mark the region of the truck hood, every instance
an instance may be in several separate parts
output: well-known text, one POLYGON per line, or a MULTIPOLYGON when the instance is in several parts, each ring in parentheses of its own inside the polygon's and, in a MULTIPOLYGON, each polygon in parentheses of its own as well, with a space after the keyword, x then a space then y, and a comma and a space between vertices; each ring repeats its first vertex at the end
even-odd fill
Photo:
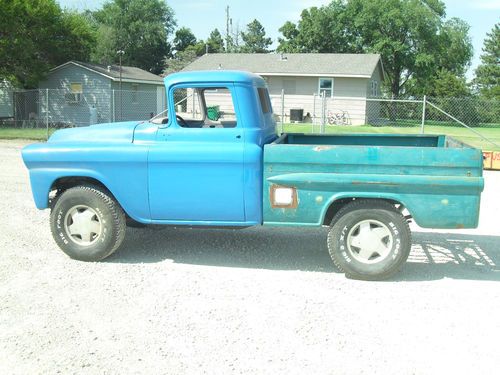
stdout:
POLYGON ((133 142, 134 130, 137 126, 143 122, 133 121, 129 121, 127 122, 111 123, 94 125, 83 127, 64 129, 56 131, 49 139, 48 142, 87 142, 124 143, 129 143, 133 142))

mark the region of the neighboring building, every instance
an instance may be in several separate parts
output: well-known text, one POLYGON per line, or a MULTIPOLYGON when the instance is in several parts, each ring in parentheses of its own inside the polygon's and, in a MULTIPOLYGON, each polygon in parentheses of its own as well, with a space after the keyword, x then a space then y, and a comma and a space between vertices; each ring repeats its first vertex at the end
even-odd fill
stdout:
POLYGON ((327 54, 311 53, 309 54, 207 54, 199 58, 183 69, 184 71, 201 70, 242 70, 252 72, 260 75, 267 81, 273 104, 275 114, 279 116, 283 113, 285 117, 285 122, 290 120, 289 115, 291 109, 303 109, 304 115, 308 113, 314 118, 319 119, 322 111, 334 113, 346 112, 350 120, 349 123, 355 125, 369 123, 371 118, 378 118, 378 106, 367 106, 366 97, 380 96, 380 88, 385 75, 379 54, 327 54), (285 107, 281 108, 281 93, 285 95, 285 107), (326 97, 323 103, 322 94, 326 97))
POLYGON ((117 64, 111 66, 70 61, 51 70, 46 79, 39 84, 40 92, 40 108, 38 116, 42 117, 46 111, 46 99, 43 90, 48 89, 48 97, 50 122, 70 123, 79 126, 95 123, 110 122, 125 120, 141 120, 148 119, 151 113, 160 113, 165 107, 165 92, 162 78, 139 68, 126 66, 121 66, 121 91, 120 87, 120 68, 117 64))

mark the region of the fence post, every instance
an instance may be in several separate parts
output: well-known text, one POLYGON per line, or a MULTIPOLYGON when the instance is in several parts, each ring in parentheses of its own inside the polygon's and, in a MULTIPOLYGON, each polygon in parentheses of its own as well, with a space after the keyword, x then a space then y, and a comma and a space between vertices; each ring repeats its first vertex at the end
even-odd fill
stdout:
POLYGON ((314 132, 314 127, 316 119, 316 93, 313 93, 313 111, 311 125, 312 125, 311 130, 313 134, 314 132))
POLYGON ((422 113, 421 130, 421 134, 424 134, 425 132, 425 124, 426 108, 426 104, 427 100, 426 99, 426 95, 424 95, 423 100, 423 109, 422 113))
POLYGON ((321 94, 321 118, 320 133, 323 134, 325 133, 326 112, 326 97, 325 92, 324 90, 321 94))
POLYGON ((49 90, 47 87, 46 92, 46 133, 47 141, 49 138, 49 90))
POLYGON ((283 88, 281 91, 281 129, 280 133, 283 133, 284 125, 285 113, 285 109, 284 105, 285 101, 285 91, 283 88))
POLYGON ((113 89, 112 92, 112 122, 115 122, 115 89, 113 89))

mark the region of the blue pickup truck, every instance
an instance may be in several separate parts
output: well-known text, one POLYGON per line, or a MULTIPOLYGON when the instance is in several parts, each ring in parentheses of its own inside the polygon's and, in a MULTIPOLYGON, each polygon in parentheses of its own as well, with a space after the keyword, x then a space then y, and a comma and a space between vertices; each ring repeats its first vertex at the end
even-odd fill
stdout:
POLYGON ((278 134, 265 81, 257 75, 234 71, 174 73, 165 78, 168 111, 148 121, 125 122, 59 130, 52 135, 47 143, 28 145, 21 153, 29 171, 34 200, 39 209, 51 208, 50 227, 55 241, 70 258, 86 261, 100 261, 116 251, 124 239, 127 225, 152 224, 241 228, 259 225, 300 227, 329 226, 326 243, 334 264, 349 277, 374 280, 388 278, 402 267, 411 250, 411 234, 408 223, 412 219, 423 228, 475 228, 478 223, 480 196, 483 187, 481 151, 444 136, 359 134, 351 135, 330 135, 278 134))

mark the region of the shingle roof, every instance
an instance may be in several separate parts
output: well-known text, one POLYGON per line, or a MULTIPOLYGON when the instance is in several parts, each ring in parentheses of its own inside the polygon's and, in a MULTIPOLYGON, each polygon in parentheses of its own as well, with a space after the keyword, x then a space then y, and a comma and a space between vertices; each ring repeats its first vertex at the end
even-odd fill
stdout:
POLYGON ((183 71, 202 70, 214 70, 218 69, 231 70, 242 70, 264 75, 277 75, 281 74, 290 75, 342 76, 371 77, 378 64, 381 63, 380 55, 376 54, 323 54, 319 53, 275 54, 253 54, 222 53, 218 54, 205 54, 183 69, 183 71))
MULTIPOLYGON (((53 70, 58 69, 69 64, 83 67, 108 77, 115 81, 119 80, 120 76, 120 69, 119 65, 107 65, 97 64, 75 61, 70 61, 53 69, 53 70)), ((162 77, 151 73, 144 70, 136 67, 124 66, 122 64, 122 80, 150 81, 153 83, 162 83, 163 81, 162 77)))

